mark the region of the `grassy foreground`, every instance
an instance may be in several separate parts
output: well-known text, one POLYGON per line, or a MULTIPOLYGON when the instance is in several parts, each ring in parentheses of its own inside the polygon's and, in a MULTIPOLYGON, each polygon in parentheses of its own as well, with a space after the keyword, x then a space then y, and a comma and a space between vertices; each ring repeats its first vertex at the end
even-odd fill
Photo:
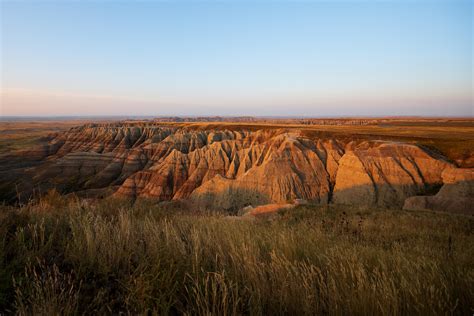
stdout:
POLYGON ((0 313, 11 312, 40 315, 69 314, 109 314, 121 312, 133 314, 297 314, 472 314, 474 310, 474 219, 446 214, 353 209, 345 207, 328 207, 304 206, 283 212, 270 219, 247 220, 215 214, 200 214, 167 210, 155 205, 140 204, 130 205, 114 201, 104 201, 92 206, 78 200, 67 201, 53 193, 37 204, 18 208, 3 207, 0 213, 0 313))

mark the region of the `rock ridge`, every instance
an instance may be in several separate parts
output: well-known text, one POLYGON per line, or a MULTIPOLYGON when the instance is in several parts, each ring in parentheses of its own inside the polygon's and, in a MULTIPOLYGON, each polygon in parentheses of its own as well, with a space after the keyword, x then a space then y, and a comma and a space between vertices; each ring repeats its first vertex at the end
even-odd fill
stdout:
POLYGON ((255 131, 219 129, 199 130, 170 125, 110 123, 106 124, 88 124, 72 128, 68 131, 54 136, 45 147, 30 149, 31 155, 38 158, 40 164, 14 172, 1 171, 5 178, 2 188, 14 183, 26 196, 38 188, 43 191, 53 188, 66 192, 93 190, 109 187, 118 187, 113 196, 132 198, 152 198, 159 201, 185 199, 193 199, 197 202, 225 205, 231 203, 235 205, 274 203, 285 203, 298 199, 308 200, 317 203, 336 203, 394 208, 422 202, 404 202, 408 198, 419 195, 425 195, 442 187, 438 194, 442 196, 460 194, 443 189, 449 181, 465 181, 469 190, 472 183, 472 169, 458 169, 445 158, 417 145, 390 141, 354 141, 336 137, 310 138, 296 130, 276 129, 263 129, 255 131))

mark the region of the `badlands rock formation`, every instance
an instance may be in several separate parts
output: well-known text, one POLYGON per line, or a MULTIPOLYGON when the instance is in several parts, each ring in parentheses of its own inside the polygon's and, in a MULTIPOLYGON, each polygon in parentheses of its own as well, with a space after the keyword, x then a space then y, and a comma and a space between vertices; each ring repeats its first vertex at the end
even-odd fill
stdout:
MULTIPOLYGON (((45 146, 30 150, 14 157, 3 158, 2 165, 6 166, 5 159, 9 161, 8 168, 1 170, 3 194, 9 196, 5 188, 14 188, 26 197, 36 191, 44 192, 52 187, 64 192, 78 192, 86 195, 112 191, 114 196, 132 198, 143 197, 164 200, 190 199, 226 209, 231 209, 249 204, 284 203, 297 199, 302 199, 318 203, 337 203, 386 207, 402 207, 407 198, 430 193, 445 184, 437 196, 454 196, 458 189, 446 188, 446 183, 457 183, 466 172, 472 175, 472 170, 457 169, 443 157, 413 144, 378 141, 349 141, 332 137, 318 138, 309 138, 298 132, 280 129, 269 129, 256 131, 219 129, 210 130, 187 127, 179 127, 154 124, 113 123, 109 124, 90 124, 74 128, 65 133, 57 135, 45 146), (25 167, 18 158, 26 155, 37 162, 25 167)), ((431 198, 414 198, 405 203, 406 207, 439 203, 431 198)), ((472 177, 467 176, 466 187, 459 188, 468 198, 472 198, 472 191, 468 191, 472 184, 472 177)))
POLYGON ((474 169, 446 168, 442 174, 443 185, 437 194, 432 196, 416 196, 405 199, 404 209, 413 210, 431 210, 457 212, 458 213, 474 214, 474 169))
POLYGON ((447 168, 452 168, 453 166, 440 157, 435 157, 431 154, 414 145, 379 142, 371 144, 363 143, 353 148, 348 148, 344 156, 340 159, 333 199, 335 203, 377 205, 385 207, 402 206, 404 201, 408 197, 420 194, 427 191, 431 188, 442 183, 442 172, 447 168))

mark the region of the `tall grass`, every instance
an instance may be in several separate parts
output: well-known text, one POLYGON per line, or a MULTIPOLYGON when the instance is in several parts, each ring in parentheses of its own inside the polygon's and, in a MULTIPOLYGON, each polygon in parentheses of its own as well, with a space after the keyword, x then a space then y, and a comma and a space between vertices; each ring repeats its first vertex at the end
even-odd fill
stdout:
POLYGON ((23 314, 111 314, 120 312, 134 314, 181 314, 214 315, 261 314, 472 314, 474 306, 474 219, 446 214, 353 209, 345 207, 327 207, 305 206, 283 212, 271 219, 261 220, 236 219, 217 214, 210 215, 171 211, 155 205, 141 204, 129 205, 121 202, 107 201, 90 205, 78 200, 68 202, 51 195, 46 201, 16 209, 4 208, 0 213, 0 307, 2 311, 23 314))

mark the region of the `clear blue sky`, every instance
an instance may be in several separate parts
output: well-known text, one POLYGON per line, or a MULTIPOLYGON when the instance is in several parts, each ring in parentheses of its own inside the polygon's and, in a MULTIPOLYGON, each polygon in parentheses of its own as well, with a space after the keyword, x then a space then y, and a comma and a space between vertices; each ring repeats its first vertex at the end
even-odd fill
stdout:
POLYGON ((394 1, 86 1, 1 1, 1 63, 2 115, 171 115, 297 115, 320 116, 369 115, 474 115, 472 102, 473 78, 473 2, 468 0, 394 1))

